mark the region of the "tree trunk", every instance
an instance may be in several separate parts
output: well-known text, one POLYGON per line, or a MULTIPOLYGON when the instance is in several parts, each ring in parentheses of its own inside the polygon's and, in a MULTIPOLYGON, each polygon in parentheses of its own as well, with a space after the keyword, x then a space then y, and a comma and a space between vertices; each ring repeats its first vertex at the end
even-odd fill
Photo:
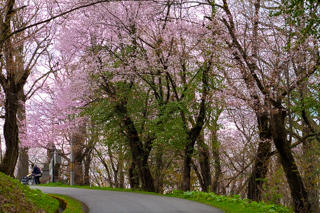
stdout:
POLYGON ((186 145, 185 146, 184 154, 183 171, 183 175, 182 190, 185 191, 190 191, 191 189, 191 167, 192 157, 194 150, 194 146, 197 139, 200 134, 202 127, 204 123, 204 113, 203 115, 203 121, 201 117, 200 119, 201 119, 197 125, 188 132, 188 136, 186 145))
POLYGON ((74 183, 77 185, 82 185, 84 184, 84 180, 83 163, 85 156, 84 151, 85 135, 86 131, 85 124, 81 124, 75 131, 72 135, 71 138, 72 149, 74 162, 73 168, 74 170, 74 183))
POLYGON ((201 173, 200 173, 198 168, 194 161, 192 160, 191 162, 195 173, 198 179, 201 189, 205 188, 204 187, 203 179, 201 173))
POLYGON ((302 213, 311 212, 311 206, 308 198, 308 194, 306 190, 294 158, 291 152, 290 145, 287 140, 287 136, 285 128, 285 122, 286 112, 280 108, 271 110, 271 123, 272 137, 277 150, 279 153, 281 163, 285 172, 286 177, 291 191, 291 195, 295 212, 302 213))
POLYGON ((248 199, 250 199, 258 202, 261 201, 262 197, 262 187, 265 180, 268 169, 269 159, 269 154, 271 150, 271 145, 270 141, 259 142, 258 148, 255 159, 255 163, 251 174, 249 178, 248 187, 248 191, 247 195, 248 199))
POLYGON ((213 180, 212 182, 211 191, 217 194, 220 194, 220 178, 222 174, 221 164, 220 159, 220 154, 219 149, 220 151, 220 145, 217 139, 216 131, 212 134, 214 134, 212 137, 212 153, 214 161, 214 171, 215 171, 213 180))
POLYGON ((91 153, 92 152, 88 153, 88 155, 86 155, 84 163, 84 185, 90 185, 90 166, 92 158, 91 153))
POLYGON ((122 119, 122 125, 126 130, 126 135, 128 140, 131 153, 132 160, 134 163, 141 181, 143 191, 144 190, 154 192, 155 190, 154 184, 154 180, 151 174, 148 164, 148 158, 151 148, 151 144, 146 145, 152 141, 146 141, 144 146, 140 139, 137 131, 132 120, 131 119, 128 114, 126 106, 126 101, 123 103, 116 105, 116 110, 118 114, 122 119))
POLYGON ((54 181, 56 182, 60 182, 61 181, 60 176, 61 170, 60 172, 61 166, 60 164, 56 164, 55 166, 54 164, 54 175, 53 173, 54 177, 54 181))
POLYGON ((142 177, 143 179, 142 184, 142 188, 152 192, 155 192, 154 181, 153 176, 152 178, 151 172, 148 165, 148 161, 150 150, 146 150, 146 148, 144 145, 144 150, 142 166, 142 177))
POLYGON ((49 168, 50 163, 51 159, 53 156, 54 150, 56 149, 54 144, 53 143, 49 143, 46 148, 47 156, 46 162, 44 163, 42 171, 43 172, 43 176, 41 178, 41 182, 44 183, 49 183, 51 180, 49 168))
POLYGON ((19 133, 17 120, 18 100, 17 94, 18 92, 16 86, 14 82, 10 82, 8 86, 5 91, 6 96, 5 103, 5 116, 4 131, 4 135, 6 147, 6 151, 2 162, 0 166, 0 171, 8 175, 13 177, 16 164, 18 158, 19 142, 19 137, 18 139, 19 133))
POLYGON ((109 167, 102 155, 96 148, 94 148, 95 152, 96 152, 98 157, 100 161, 103 165, 106 171, 107 175, 107 180, 111 188, 113 188, 114 185, 113 182, 110 171, 109 167))
POLYGON ((0 165, 2 161, 2 147, 1 136, 0 138, 0 165))
MULTIPOLYGON (((18 158, 17 173, 16 178, 20 180, 22 178, 25 176, 27 176, 29 171, 29 164, 28 147, 21 147, 21 144, 20 146, 19 156, 18 158)), ((25 106, 26 98, 24 92, 24 90, 20 90, 18 94, 19 102, 17 114, 18 120, 19 133, 21 134, 25 134, 26 128, 26 113, 25 106)), ((24 64, 20 65, 23 66, 23 65, 24 64)))
POLYGON ((83 171, 82 161, 79 161, 75 160, 74 165, 74 184, 77 185, 84 185, 84 181, 83 176, 84 178, 83 171))
POLYGON ((25 147, 26 148, 21 148, 20 146, 19 156, 18 160, 17 171, 16 178, 20 180, 24 177, 28 175, 29 171, 29 158, 28 151, 29 149, 25 147))
POLYGON ((23 94, 23 88, 30 73, 30 69, 24 69, 24 53, 23 55, 24 44, 21 39, 24 36, 17 35, 9 37, 12 28, 11 25, 13 18, 15 1, 8 1, 6 5, 7 14, 6 23, 0 24, 1 37, 7 39, 0 41, 0 48, 2 53, 1 57, 5 62, 5 75, 3 69, 0 73, 0 82, 5 94, 5 108, 4 135, 6 147, 6 151, 3 160, 0 165, 0 171, 10 176, 13 176, 18 157, 19 149, 19 130, 17 116, 19 105, 19 95, 23 94), (17 44, 16 40, 20 40, 17 44))
POLYGON ((125 188, 124 183, 124 173, 123 169, 124 163, 123 155, 122 146, 120 147, 119 160, 118 164, 119 178, 119 188, 125 188))
MULTIPOLYGON (((189 132, 188 130, 187 133, 187 140, 184 151, 183 173, 182 178, 183 176, 182 185, 182 190, 186 191, 190 191, 191 187, 191 180, 190 176, 191 170, 191 166, 192 156, 194 151, 194 147, 195 143, 201 132, 203 127, 206 114, 206 107, 205 105, 207 97, 208 89, 208 73, 211 67, 211 61, 207 62, 204 62, 203 68, 202 79, 202 96, 201 100, 199 113, 197 117, 196 121, 194 125, 189 132)), ((183 116, 182 120, 186 121, 186 120, 183 116)), ((185 128, 188 126, 186 122, 185 124, 185 128)), ((185 113, 181 113, 182 116, 185 113)))
POLYGON ((194 149, 195 140, 190 140, 192 141, 188 141, 186 146, 185 147, 184 154, 183 171, 183 175, 182 190, 185 191, 190 191, 191 189, 191 162, 194 149))
POLYGON ((128 173, 130 186, 131 189, 135 189, 139 188, 139 180, 138 173, 137 173, 135 164, 132 160, 131 162, 128 173))
POLYGON ((110 161, 111 167, 113 174, 113 182, 116 188, 119 188, 118 175, 119 168, 117 167, 120 165, 115 165, 114 160, 113 151, 110 145, 109 144, 107 150, 110 161))
POLYGON ((119 188, 125 188, 124 181, 124 172, 122 167, 121 165, 120 171, 120 175, 119 179, 120 178, 119 183, 119 185, 120 183, 119 188))
POLYGON ((83 164, 82 166, 83 160, 82 149, 78 146, 79 144, 75 145, 74 145, 73 149, 74 161, 74 184, 77 185, 83 185, 84 183, 84 178, 83 180, 84 175, 83 170, 83 164))
MULTIPOLYGON (((305 183, 306 189, 309 195, 309 201, 311 205, 311 213, 316 212, 314 213, 320 212, 319 201, 319 196, 317 183, 317 179, 318 177, 316 173, 317 167, 314 165, 319 165, 319 160, 316 155, 314 150, 316 150, 312 139, 307 139, 303 144, 303 159, 306 166, 304 171, 305 175, 305 183)), ((304 135, 308 135, 310 131, 308 127, 307 126, 303 132, 304 135)))
POLYGON ((256 154, 254 166, 250 177, 249 177, 247 198, 259 202, 262 198, 262 186, 265 180, 268 169, 269 162, 271 149, 271 139, 270 124, 267 112, 262 113, 256 113, 258 123, 260 142, 259 141, 258 149, 256 154))
POLYGON ((203 183, 202 187, 202 191, 207 192, 209 191, 211 184, 211 177, 210 166, 209 151, 208 146, 204 141, 204 137, 203 132, 198 138, 197 143, 198 141, 199 151, 199 160, 200 168, 202 179, 202 183, 203 183))
POLYGON ((161 148, 157 148, 155 156, 155 161, 156 165, 155 166, 155 173, 154 171, 155 177, 155 192, 160 193, 162 192, 163 184, 163 177, 162 173, 163 165, 163 160, 162 158, 163 154, 163 150, 161 148))

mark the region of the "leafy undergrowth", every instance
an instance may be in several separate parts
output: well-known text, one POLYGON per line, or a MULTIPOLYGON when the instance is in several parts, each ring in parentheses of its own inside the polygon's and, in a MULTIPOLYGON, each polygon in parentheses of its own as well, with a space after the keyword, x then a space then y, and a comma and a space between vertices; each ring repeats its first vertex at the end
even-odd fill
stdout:
POLYGON ((160 194, 152 192, 147 192, 139 190, 129 189, 125 189, 106 187, 101 187, 79 186, 72 186, 60 183, 50 183, 48 184, 44 184, 44 186, 63 187, 69 187, 90 189, 101 190, 121 191, 130 192, 135 192, 139 193, 157 195, 164 196, 181 198, 195 201, 203 203, 220 209, 227 213, 291 213, 292 210, 282 206, 273 204, 268 204, 263 202, 259 202, 251 201, 247 199, 241 199, 239 195, 236 195, 231 197, 219 195, 212 193, 208 193, 196 191, 189 192, 177 191, 167 194, 160 194))
POLYGON ((291 213, 292 211, 285 207, 273 204, 267 204, 263 202, 259 202, 251 201, 247 199, 241 199, 239 195, 235 195, 231 197, 219 195, 212 193, 208 193, 196 191, 188 192, 179 191, 175 191, 171 194, 167 194, 169 196, 181 198, 192 200, 207 204, 218 208, 228 213, 291 213))
POLYGON ((59 203, 56 199, 52 198, 38 190, 31 190, 29 187, 22 184, 17 180, 7 176, 0 172, 0 213, 17 213, 15 212, 24 213, 53 213, 57 211, 59 207, 59 203))
POLYGON ((68 196, 57 194, 48 194, 51 196, 59 200, 62 200, 65 205, 65 211, 64 209, 63 213, 84 213, 83 207, 81 202, 68 196))

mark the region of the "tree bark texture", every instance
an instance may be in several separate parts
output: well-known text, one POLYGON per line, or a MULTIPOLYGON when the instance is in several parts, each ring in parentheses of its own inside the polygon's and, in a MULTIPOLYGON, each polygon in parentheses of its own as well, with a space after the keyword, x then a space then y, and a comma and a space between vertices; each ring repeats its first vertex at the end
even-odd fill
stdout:
POLYGON ((124 155, 123 151, 123 147, 121 146, 119 150, 117 166, 118 174, 118 188, 125 188, 124 183, 124 168, 123 170, 124 164, 124 159, 123 155, 124 155))
POLYGON ((199 147, 199 161, 200 169, 202 180, 202 187, 201 185, 202 191, 207 192, 209 191, 211 184, 211 171, 210 166, 209 149, 207 144, 205 144, 204 137, 203 132, 198 138, 197 143, 199 147))
POLYGON ((4 135, 6 147, 6 151, 2 162, 0 166, 0 171, 8 175, 13 177, 16 164, 18 158, 19 142, 19 137, 18 139, 19 134, 18 125, 16 116, 17 116, 18 105, 17 88, 14 82, 10 82, 9 87, 5 91, 6 95, 5 106, 5 116, 4 131, 4 135))
POLYGON ((158 193, 162 193, 163 191, 163 176, 162 172, 163 166, 163 158, 162 160, 163 154, 163 150, 159 148, 156 151, 155 158, 155 162, 156 162, 154 174, 155 174, 155 191, 158 193))
POLYGON ((83 160, 82 149, 79 148, 79 147, 75 147, 73 148, 74 162, 74 183, 77 185, 83 185, 84 183, 84 182, 83 175, 84 177, 83 168, 83 164, 82 166, 83 160))
POLYGON ((19 152, 19 130, 18 126, 17 115, 19 104, 19 94, 23 93, 23 87, 30 73, 30 70, 24 69, 23 58, 23 42, 17 46, 13 46, 14 37, 9 38, 11 31, 11 24, 15 11, 14 9, 15 1, 6 1, 5 9, 6 9, 3 21, 0 24, 0 50, 4 54, 0 57, 3 57, 5 62, 6 75, 4 75, 2 69, 0 73, 0 82, 5 94, 5 108, 4 135, 6 147, 6 151, 3 160, 0 165, 0 171, 10 176, 13 176, 19 152))
MULTIPOLYGON (((23 177, 27 176, 29 171, 29 163, 28 148, 26 147, 21 147, 20 145, 20 148, 18 160, 17 171, 16 178, 20 180, 23 177)), ((17 116, 19 120, 18 122, 19 132, 21 134, 25 134, 26 128, 26 113, 25 106, 26 98, 24 92, 24 90, 20 90, 18 95, 19 101, 17 116)), ((21 63, 21 66, 23 66, 23 63, 21 63)))
POLYGON ((131 189, 135 189, 139 188, 139 178, 137 170, 136 172, 136 167, 134 162, 132 161, 131 161, 128 173, 130 186, 131 189))
POLYGON ((84 164, 84 185, 90 185, 90 168, 92 157, 91 153, 90 153, 85 157, 84 164))
POLYGON ((84 183, 84 179, 83 162, 85 157, 84 152, 85 144, 84 146, 85 140, 85 130, 86 132, 85 125, 84 124, 80 125, 78 129, 73 133, 71 138, 72 142, 71 141, 73 154, 74 164, 74 168, 73 166, 74 172, 74 183, 77 185, 83 185, 84 183))
POLYGON ((126 130, 126 136, 128 140, 131 153, 132 159, 137 169, 138 174, 141 181, 143 191, 144 190, 154 192, 155 190, 154 184, 154 180, 151 174, 148 163, 148 159, 151 148, 151 141, 146 141, 144 145, 139 137, 138 133, 131 118, 129 117, 126 106, 126 100, 124 102, 116 106, 116 111, 122 119, 122 125, 126 130))
POLYGON ((120 171, 119 180, 120 178, 119 183, 119 188, 125 188, 125 178, 123 168, 123 160, 121 163, 121 166, 119 167, 120 171))
POLYGON ((262 187, 265 180, 268 169, 269 159, 269 154, 271 150, 271 145, 270 141, 259 142, 258 148, 255 159, 254 168, 253 166, 252 172, 249 178, 248 187, 248 191, 247 195, 248 199, 250 199, 258 202, 261 201, 262 197, 262 187))
POLYGON ((200 133, 202 126, 201 127, 194 128, 192 132, 191 131, 189 132, 187 142, 185 146, 184 153, 183 171, 183 175, 182 190, 185 191, 190 191, 191 189, 191 168, 192 156, 194 151, 194 147, 196 140, 197 137, 200 133))
POLYGON ((217 139, 216 131, 214 130, 212 138, 212 154, 214 162, 214 175, 211 188, 211 191, 217 194, 220 194, 220 180, 222 173, 221 165, 220 154, 219 149, 220 151, 220 145, 217 139))
POLYGON ((1 136, 0 138, 0 165, 2 161, 2 147, 1 136))
POLYGON ((249 178, 248 189, 247 198, 259 202, 262 198, 262 187, 265 180, 268 169, 269 162, 271 149, 271 137, 270 124, 269 120, 268 113, 265 112, 261 113, 256 113, 258 124, 260 141, 258 147, 257 153, 256 154, 254 166, 251 174, 249 178))
POLYGON ((293 200, 294 211, 298 213, 302 213, 311 212, 311 206, 308 198, 308 194, 304 185, 300 174, 294 158, 291 151, 290 145, 287 140, 287 136, 285 128, 285 122, 286 112, 280 108, 271 110, 271 123, 272 137, 277 150, 279 153, 280 160, 284 170, 291 192, 292 202, 293 200))
POLYGON ((16 178, 20 180, 24 177, 28 175, 29 171, 29 161, 28 148, 22 148, 20 147, 19 155, 18 159, 17 170, 16 178))
MULTIPOLYGON (((202 82, 203 86, 202 91, 202 96, 201 100, 199 113, 197 117, 196 121, 193 127, 188 131, 187 132, 187 139, 184 151, 183 173, 182 178, 183 178, 182 183, 182 190, 185 191, 190 191, 191 189, 191 168, 192 156, 194 151, 194 147, 195 143, 201 132, 203 127, 206 114, 206 105, 205 107, 207 97, 208 89, 208 75, 209 71, 211 68, 211 61, 207 62, 209 63, 205 62, 202 68, 203 69, 202 78, 202 82)), ((189 125, 185 124, 185 128, 189 125)), ((182 120, 186 121, 185 117, 182 120)))
MULTIPOLYGON (((309 197, 309 201, 311 205, 311 212, 320 212, 319 199, 319 188, 317 184, 317 180, 318 176, 316 173, 317 167, 314 165, 319 165, 319 159, 315 153, 314 149, 315 147, 313 142, 316 142, 312 139, 307 139, 303 144, 303 160, 305 164, 304 175, 305 184, 309 197)), ((303 132, 304 135, 308 135, 310 133, 310 129, 306 126, 306 127, 303 132)))
POLYGON ((74 167, 74 184, 77 185, 84 185, 84 177, 83 168, 82 161, 76 160, 75 158, 74 167))

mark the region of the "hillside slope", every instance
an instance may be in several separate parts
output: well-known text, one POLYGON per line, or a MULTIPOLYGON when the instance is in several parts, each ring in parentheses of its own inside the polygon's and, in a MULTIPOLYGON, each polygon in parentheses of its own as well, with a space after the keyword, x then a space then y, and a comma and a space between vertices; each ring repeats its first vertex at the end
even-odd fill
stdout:
POLYGON ((24 213, 46 213, 44 212, 52 213, 56 212, 59 206, 59 202, 55 199, 50 197, 38 190, 31 190, 29 187, 22 184, 19 181, 7 176, 0 172, 0 213, 17 213, 15 212, 24 213))

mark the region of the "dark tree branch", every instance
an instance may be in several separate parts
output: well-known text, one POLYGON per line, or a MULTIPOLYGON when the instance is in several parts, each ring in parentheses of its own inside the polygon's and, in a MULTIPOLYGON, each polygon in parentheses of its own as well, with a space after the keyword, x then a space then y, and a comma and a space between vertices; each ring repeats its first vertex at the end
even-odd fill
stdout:
MULTIPOLYGON (((99 1, 98 1, 82 5, 76 7, 68 10, 57 15, 51 17, 42 21, 37 22, 33 24, 29 25, 14 31, 8 36, 10 37, 13 35, 28 29, 39 25, 44 24, 63 16, 78 10, 81 9, 92 6, 102 3, 109 2, 117 2, 121 0, 101 0, 99 1)), ((129 1, 141 1, 143 0, 126 0, 129 1)), ((148 1, 149 0, 145 0, 143 1, 148 1)))

